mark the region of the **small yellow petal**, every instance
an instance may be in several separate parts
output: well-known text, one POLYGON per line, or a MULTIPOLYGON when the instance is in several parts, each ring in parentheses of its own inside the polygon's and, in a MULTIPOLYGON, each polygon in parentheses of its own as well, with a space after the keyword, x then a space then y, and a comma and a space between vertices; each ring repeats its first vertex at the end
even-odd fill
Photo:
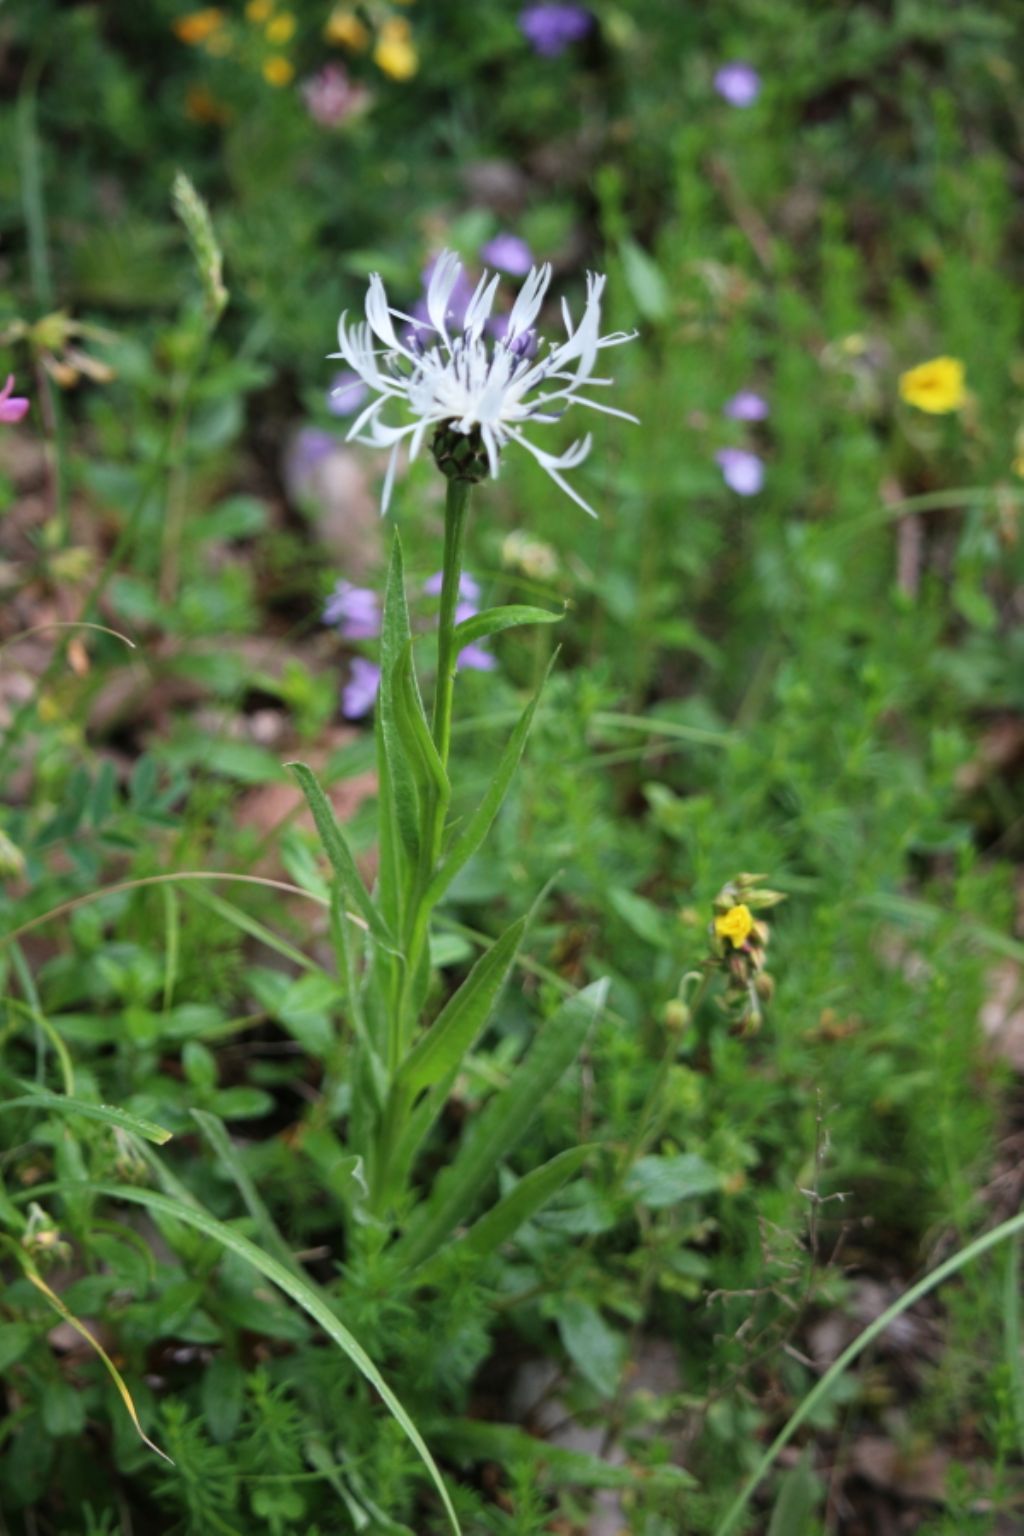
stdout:
POLYGON ((949 356, 941 356, 925 362, 902 374, 899 379, 899 390, 902 400, 916 408, 931 414, 942 414, 960 410, 967 398, 964 363, 960 360, 949 356))
POLYGON ((744 904, 738 904, 722 915, 717 917, 714 922, 715 933, 720 938, 729 940, 735 949, 741 947, 755 927, 755 923, 749 908, 744 904))

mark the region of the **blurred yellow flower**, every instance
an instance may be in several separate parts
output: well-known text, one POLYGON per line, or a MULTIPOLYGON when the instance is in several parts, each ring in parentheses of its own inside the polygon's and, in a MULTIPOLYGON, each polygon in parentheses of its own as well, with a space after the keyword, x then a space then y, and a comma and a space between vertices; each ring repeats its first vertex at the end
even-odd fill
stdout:
POLYGON ((722 915, 715 918, 714 929, 717 937, 729 940, 735 949, 741 947, 754 928, 754 919, 748 907, 744 904, 738 904, 722 915))
POLYGON ((961 409, 967 397, 964 364, 959 359, 947 356, 941 356, 925 362, 899 376, 899 393, 905 402, 923 411, 933 414, 949 413, 961 409))
POLYGON ((173 30, 182 42, 192 46, 200 45, 206 42, 223 28, 225 20, 223 11, 217 7, 207 7, 180 18, 173 23, 173 30))
POLYGON ((410 24, 403 18, 394 17, 388 20, 380 29, 373 52, 373 60, 381 70, 393 79, 401 81, 411 78, 418 68, 418 56, 410 38, 410 24))
POLYGON ((264 23, 270 16, 273 10, 273 0, 248 0, 245 9, 245 15, 248 21, 257 25, 264 23))
POLYGON ((325 25, 324 34, 326 42, 349 48, 354 51, 361 51, 367 47, 370 37, 368 29, 354 12, 343 6, 333 10, 325 25))
POLYGON ((282 88, 288 85, 294 77, 294 67, 288 59, 281 55, 272 55, 265 60, 262 66, 262 73, 268 84, 276 88, 282 88))
POLYGON ((1024 455, 1018 455, 1012 462, 1012 470, 1019 477, 1024 478, 1024 455))
POLYGON ((296 21, 294 15, 289 12, 283 12, 268 22, 264 33, 269 41, 275 45, 282 45, 290 41, 296 30, 296 21))

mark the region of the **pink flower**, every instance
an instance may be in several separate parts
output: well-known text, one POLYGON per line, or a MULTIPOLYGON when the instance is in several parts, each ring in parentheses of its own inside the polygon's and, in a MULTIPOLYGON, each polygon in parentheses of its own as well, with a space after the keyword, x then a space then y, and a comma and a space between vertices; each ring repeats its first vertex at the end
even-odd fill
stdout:
POLYGON ((301 93, 310 117, 323 128, 335 128, 365 106, 368 94, 363 87, 353 85, 344 69, 336 63, 329 63, 300 85, 301 93))
POLYGON ((761 80, 756 70, 744 61, 733 61, 722 66, 714 76, 714 88, 721 97, 735 107, 744 108, 750 107, 758 98, 761 88, 761 80))
POLYGON ((750 390, 741 390, 727 401, 723 408, 723 414, 728 418, 739 421, 763 421, 769 416, 769 405, 759 394, 750 390))
POLYGON ((13 424, 21 421, 29 410, 30 402, 28 398, 14 396, 12 392, 14 387, 14 376, 10 375, 0 393, 0 422, 13 424))
POLYGON ((765 472, 763 461, 755 454, 746 450, 735 448, 725 448, 716 453, 715 457, 727 485, 737 494, 743 496, 751 496, 759 493, 764 484, 765 472))

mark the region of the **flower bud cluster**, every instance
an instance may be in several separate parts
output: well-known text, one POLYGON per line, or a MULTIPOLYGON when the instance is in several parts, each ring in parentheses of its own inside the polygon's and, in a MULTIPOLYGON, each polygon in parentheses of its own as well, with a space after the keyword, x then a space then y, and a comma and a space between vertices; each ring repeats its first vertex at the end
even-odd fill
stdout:
POLYGON ((770 909, 786 898, 783 894, 763 886, 764 875, 741 873, 723 887, 712 902, 713 918, 708 931, 711 943, 710 963, 724 974, 727 980, 725 1003, 742 1029, 751 1032, 759 1028, 763 1017, 763 1004, 771 1000, 775 983, 765 968, 770 934, 769 925, 754 914, 770 909))

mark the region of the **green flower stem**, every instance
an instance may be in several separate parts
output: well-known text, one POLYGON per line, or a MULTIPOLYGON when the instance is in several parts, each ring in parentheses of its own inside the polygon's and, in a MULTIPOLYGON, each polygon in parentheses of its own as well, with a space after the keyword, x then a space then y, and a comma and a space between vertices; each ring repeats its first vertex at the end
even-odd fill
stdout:
POLYGON ((455 479, 448 482, 446 507, 441 599, 438 626, 437 674, 432 723, 433 736, 442 763, 447 765, 450 746, 454 681, 457 659, 454 640, 455 617, 461 579, 465 528, 472 482, 455 479))
MULTIPOLYGON (((415 1036, 418 1020, 417 984, 428 942, 432 904, 425 898, 441 852, 448 801, 435 787, 424 804, 420 859, 408 889, 402 949, 404 958, 388 1047, 388 1073, 392 1085, 382 1112, 372 1169, 372 1207, 378 1214, 387 1206, 391 1194, 393 1153, 403 1132, 409 1106, 395 1093, 394 1080, 415 1036)), ((465 530, 472 484, 469 480, 449 479, 447 490, 441 593, 437 637, 437 671, 431 723, 432 736, 442 764, 447 768, 450 749, 457 649, 454 633, 462 570, 465 530)))

